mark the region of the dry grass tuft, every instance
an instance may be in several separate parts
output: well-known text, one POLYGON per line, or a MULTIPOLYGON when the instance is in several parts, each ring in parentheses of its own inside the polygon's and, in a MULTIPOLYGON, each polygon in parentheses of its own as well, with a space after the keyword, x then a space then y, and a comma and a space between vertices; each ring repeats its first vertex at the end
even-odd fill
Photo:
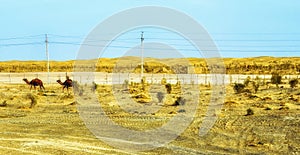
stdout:
POLYGON ((30 106, 29 108, 33 108, 37 103, 37 97, 31 93, 28 93, 27 95, 27 99, 28 97, 31 101, 30 106))

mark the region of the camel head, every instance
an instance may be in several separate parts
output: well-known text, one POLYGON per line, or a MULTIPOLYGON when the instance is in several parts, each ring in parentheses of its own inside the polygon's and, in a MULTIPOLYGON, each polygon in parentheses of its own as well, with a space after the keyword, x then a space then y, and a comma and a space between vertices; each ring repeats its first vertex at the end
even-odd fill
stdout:
POLYGON ((23 81, 25 81, 28 85, 29 83, 29 82, 27 78, 24 78, 23 81))
POLYGON ((57 80, 57 83, 61 84, 62 85, 64 84, 60 81, 62 80, 57 80))

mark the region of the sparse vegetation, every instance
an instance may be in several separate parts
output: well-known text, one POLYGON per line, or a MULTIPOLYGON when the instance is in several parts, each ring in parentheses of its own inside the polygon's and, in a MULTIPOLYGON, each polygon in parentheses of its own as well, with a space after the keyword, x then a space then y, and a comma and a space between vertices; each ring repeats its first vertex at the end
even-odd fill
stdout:
POLYGON ((166 78, 162 78, 161 80, 161 84, 164 85, 168 84, 167 83, 167 79, 166 78))
POLYGON ((250 108, 248 108, 246 112, 247 112, 246 115, 246 116, 253 115, 254 115, 254 111, 250 108))
POLYGON ((236 94, 237 92, 237 94, 242 92, 243 92, 243 91, 245 87, 245 85, 240 83, 235 83, 233 87, 233 88, 236 94))
POLYGON ((92 92, 93 91, 97 90, 98 86, 98 84, 93 81, 91 87, 92 92))
POLYGON ((169 83, 168 82, 165 86, 166 90, 168 94, 171 94, 172 90, 172 85, 169 83))
POLYGON ((0 105, 0 107, 6 107, 7 105, 7 101, 5 99, 0 105))
POLYGON ((178 97, 176 101, 176 105, 185 105, 186 101, 187 100, 182 97, 178 97))
POLYGON ((298 79, 293 79, 289 81, 289 84, 291 88, 295 88, 296 87, 298 83, 298 79))
POLYGON ((28 97, 31 101, 29 108, 33 108, 37 103, 37 99, 36 98, 32 93, 28 93, 27 95, 27 99, 28 97))
POLYGON ((260 86, 258 82, 254 82, 253 80, 252 85, 254 89, 254 93, 258 93, 257 92, 260 86))
POLYGON ((130 82, 126 79, 125 81, 124 79, 123 85, 123 89, 128 89, 129 83, 130 82))
MULTIPOLYGON (((298 142, 295 136, 298 132, 296 125, 299 109, 299 90, 291 91, 287 89, 260 89, 266 79, 270 82, 270 77, 264 78, 247 79, 242 83, 235 83, 226 86, 225 103, 221 112, 213 111, 214 114, 219 116, 207 138, 197 138, 203 117, 207 112, 207 108, 214 94, 210 88, 203 85, 198 85, 195 81, 195 87, 191 87, 186 81, 171 84, 172 80, 165 78, 161 81, 162 85, 151 86, 149 91, 149 85, 144 78, 137 82, 128 76, 130 80, 119 85, 118 91, 114 92, 110 86, 98 84, 95 92, 106 115, 119 125, 129 129, 142 131, 152 129, 156 129, 164 125, 176 115, 187 114, 188 110, 176 105, 184 105, 197 104, 196 99, 200 101, 200 106, 194 114, 194 120, 189 126, 171 145, 178 149, 175 153, 186 153, 191 149, 195 155, 208 148, 213 153, 236 154, 243 150, 248 150, 241 153, 252 154, 297 154, 298 148, 298 142), (121 88, 130 89, 130 102, 126 100, 118 104, 114 96, 116 92, 123 94, 129 93, 121 88), (189 92, 190 88, 195 88, 197 86, 202 94, 199 98, 195 97, 194 92, 189 92), (158 109, 147 114, 150 106, 158 109), (132 100, 146 104, 131 104, 132 100), (167 83, 171 88, 168 92, 167 83), (183 93, 178 89, 183 88, 183 93), (156 100, 151 100, 152 96, 156 100), (141 108, 136 111, 136 107, 141 108)), ((96 151, 104 154, 108 153, 122 154, 113 150, 102 150, 108 146, 98 141, 83 124, 75 109, 77 104, 82 105, 86 101, 75 101, 74 95, 61 93, 61 86, 46 84, 47 91, 43 92, 31 91, 25 83, 21 85, 15 84, 9 85, 1 83, 0 102, 0 121, 2 129, 1 136, 3 140, 0 144, 2 148, 1 153, 13 152, 21 146, 20 139, 22 143, 22 150, 31 152, 33 147, 26 146, 38 145, 33 149, 44 154, 53 153, 58 148, 67 147, 57 153, 72 154, 84 154, 86 150, 92 153, 96 151), (51 146, 42 144, 48 144, 47 136, 51 136, 51 146), (74 148, 66 145, 76 143, 74 148), (61 135, 66 135, 62 142, 61 135), (28 109, 28 102, 32 109, 28 109), (86 139, 79 138, 85 135, 86 139), (65 120, 71 117, 71 121, 65 120), (82 152, 79 148, 84 148, 82 152)), ((285 59, 273 65, 264 65, 270 63, 262 58, 261 63, 245 63, 237 59, 227 59, 228 73, 241 73, 246 74, 250 73, 269 74, 274 71, 275 65, 279 73, 289 74, 300 71, 300 66, 297 61, 291 65, 285 59), (287 70, 293 67, 293 70, 287 70)), ((209 73, 205 63, 196 59, 191 61, 194 65, 197 73, 209 73)), ((167 147, 163 147, 145 152, 147 154, 171 154, 175 151, 167 147)), ((297 88, 297 82, 292 84, 286 76, 278 83, 283 87, 297 88)), ((113 62, 108 62, 97 66, 97 71, 110 72, 113 62)), ((84 99, 88 99, 89 91, 83 92, 83 87, 75 83, 74 88, 84 99)), ((161 72, 158 67, 148 66, 147 71, 158 69, 152 73, 161 72)), ((120 68, 126 71, 131 65, 120 68)), ((255 58, 255 62, 261 61, 255 58)), ((52 71, 60 69, 57 67, 52 71)), ((154 77, 155 81, 160 81, 154 77)), ((89 90, 91 85, 87 85, 89 90)), ((69 69, 68 65, 65 69, 69 69)))
POLYGON ((266 107, 265 110, 273 110, 269 107, 266 107))
POLYGON ((131 94, 131 96, 136 102, 141 103, 147 103, 151 101, 152 99, 149 93, 149 84, 147 82, 145 77, 144 76, 141 80, 141 83, 139 83, 131 82, 130 86, 129 87, 129 91, 131 94))
POLYGON ((283 76, 279 75, 279 73, 273 73, 271 78, 271 82, 272 84, 276 84, 277 89, 279 86, 277 85, 281 84, 282 77, 283 76))
POLYGON ((246 76, 248 77, 244 80, 244 84, 247 88, 248 85, 251 81, 251 77, 250 76, 246 76))
POLYGON ((164 97, 164 93, 160 92, 157 92, 157 95, 156 95, 158 99, 159 103, 161 103, 164 97))

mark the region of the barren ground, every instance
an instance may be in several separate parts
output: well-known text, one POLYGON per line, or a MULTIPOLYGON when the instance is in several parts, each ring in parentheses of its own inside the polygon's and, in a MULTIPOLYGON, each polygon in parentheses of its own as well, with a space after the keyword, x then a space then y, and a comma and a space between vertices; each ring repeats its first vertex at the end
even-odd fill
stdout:
MULTIPOLYGON (((126 152, 110 146, 96 138, 86 127, 83 121, 81 120, 76 106, 81 103, 75 102, 74 93, 62 92, 61 86, 56 84, 48 85, 45 92, 30 90, 28 85, 22 84, 0 84, 0 124, 1 128, 0 133, 0 154, 300 154, 300 102, 300 90, 296 87, 293 91, 286 85, 282 88, 275 88, 275 86, 268 89, 261 87, 257 93, 247 93, 235 94, 231 86, 226 86, 226 101, 222 108, 221 112, 216 112, 218 119, 214 125, 206 135, 202 136, 198 135, 198 130, 205 115, 210 99, 211 89, 206 86, 199 86, 200 90, 199 107, 193 121, 185 131, 169 144, 159 148, 138 153, 126 152), (37 105, 30 109, 31 101, 28 94, 32 94, 37 101, 37 105), (245 116, 247 108, 251 108, 254 112, 254 115, 245 116)), ((157 106, 162 109, 156 113, 146 114, 140 111, 133 113, 127 113, 121 109, 115 101, 112 92, 111 87, 106 85, 98 85, 96 92, 102 107, 106 113, 112 120, 121 125, 132 130, 143 130, 158 127, 165 123, 167 119, 177 114, 180 107, 172 106, 164 106, 158 103, 156 97, 146 106, 157 106), (152 119, 156 120, 150 122, 146 121, 152 119)), ((194 98, 187 98, 187 102, 193 102, 194 98)))

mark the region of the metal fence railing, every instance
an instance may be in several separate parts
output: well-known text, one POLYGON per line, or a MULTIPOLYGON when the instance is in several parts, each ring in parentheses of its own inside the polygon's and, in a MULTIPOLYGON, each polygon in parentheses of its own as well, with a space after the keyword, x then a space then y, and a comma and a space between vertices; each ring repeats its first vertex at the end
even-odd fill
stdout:
MULTIPOLYGON (((265 81, 270 81, 272 75, 256 75, 228 74, 223 75, 225 76, 220 75, 208 74, 143 74, 146 78, 147 82, 156 84, 160 83, 162 78, 166 78, 167 82, 171 83, 175 83, 179 81, 183 84, 202 84, 223 83, 227 84, 234 83, 242 83, 249 75, 251 79, 259 78, 265 81)), ((81 83, 85 83, 94 82, 98 84, 123 84, 125 80, 136 82, 139 82, 141 78, 140 74, 130 73, 105 73, 101 72, 89 73, 80 72, 78 73, 66 73, 70 78, 75 80, 81 83)), ((49 84, 56 83, 57 79, 65 80, 66 72, 50 72, 49 74, 46 72, 28 72, 26 73, 0 73, 0 83, 17 84, 24 83, 22 79, 26 77, 29 81, 34 78, 39 78, 45 83, 51 83, 49 84)), ((298 78, 298 75, 283 75, 282 81, 287 81, 293 78, 298 78)))

